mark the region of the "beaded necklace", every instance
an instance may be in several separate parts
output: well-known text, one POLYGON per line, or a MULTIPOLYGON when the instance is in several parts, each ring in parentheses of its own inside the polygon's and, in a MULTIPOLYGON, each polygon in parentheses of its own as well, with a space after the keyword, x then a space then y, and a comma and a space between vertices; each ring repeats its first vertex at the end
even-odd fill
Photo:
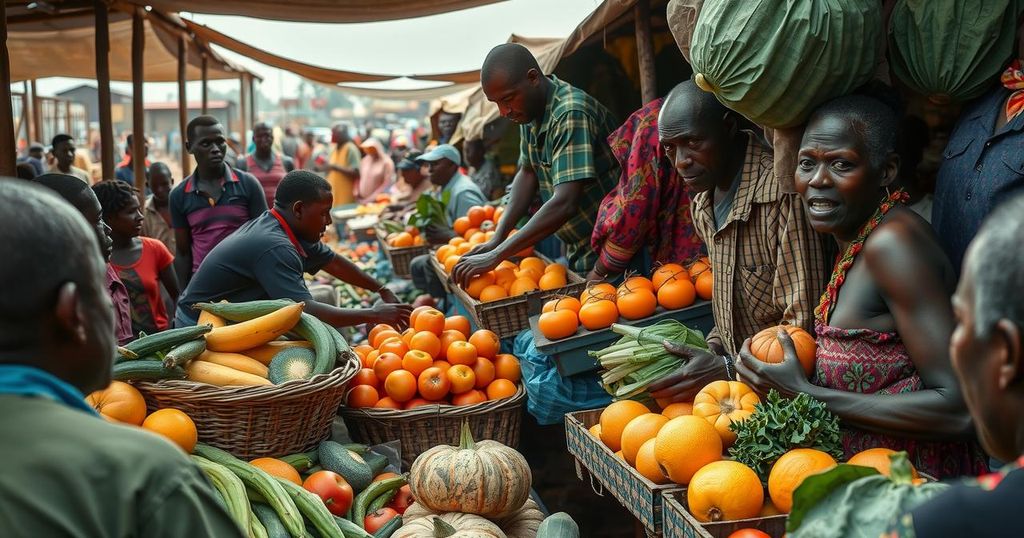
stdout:
POLYGON ((894 207, 904 204, 909 196, 902 188, 888 194, 874 214, 862 227, 855 238, 838 258, 826 289, 820 299, 819 304, 815 310, 815 319, 822 324, 827 325, 829 313, 834 306, 840 289, 846 279, 847 272, 853 264, 856 257, 861 251, 867 238, 880 223, 887 212, 894 207))

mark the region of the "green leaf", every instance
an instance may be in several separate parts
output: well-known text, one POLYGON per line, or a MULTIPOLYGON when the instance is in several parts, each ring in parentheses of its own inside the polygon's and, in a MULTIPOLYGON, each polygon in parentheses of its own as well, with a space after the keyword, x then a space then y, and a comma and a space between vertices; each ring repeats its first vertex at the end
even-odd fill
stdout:
POLYGON ((846 464, 840 464, 834 468, 825 472, 807 477, 793 493, 793 507, 788 517, 786 525, 786 531, 792 533, 798 529, 807 513, 836 490, 859 479, 880 474, 875 468, 846 464))

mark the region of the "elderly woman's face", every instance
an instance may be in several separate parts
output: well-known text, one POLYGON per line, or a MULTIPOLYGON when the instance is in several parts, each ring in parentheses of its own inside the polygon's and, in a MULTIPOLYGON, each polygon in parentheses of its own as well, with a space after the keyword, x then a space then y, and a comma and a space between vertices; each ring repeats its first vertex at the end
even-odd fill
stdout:
POLYGON ((861 133, 848 118, 831 115, 827 115, 815 119, 807 126, 798 156, 795 178, 796 188, 805 201, 811 226, 818 232, 832 234, 843 240, 850 240, 878 208, 885 176, 884 167, 877 167, 871 161, 866 143, 861 133))

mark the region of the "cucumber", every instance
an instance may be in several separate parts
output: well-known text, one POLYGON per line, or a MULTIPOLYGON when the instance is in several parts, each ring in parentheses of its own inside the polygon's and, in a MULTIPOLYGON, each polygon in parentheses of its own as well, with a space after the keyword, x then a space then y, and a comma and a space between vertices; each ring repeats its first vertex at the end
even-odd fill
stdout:
POLYGON ((351 485, 355 492, 361 492, 369 487, 373 477, 370 468, 360 455, 344 448, 339 443, 332 441, 324 441, 319 446, 318 451, 321 466, 342 476, 351 485))
MULTIPOLYGON (((345 538, 373 538, 373 535, 369 534, 360 526, 347 519, 336 516, 334 516, 335 522, 344 534, 345 538)), ((401 519, 401 517, 396 517, 395 519, 401 519)))
POLYGON ((391 519, 377 530, 372 536, 375 538, 390 538, 403 524, 402 518, 400 515, 391 519))
POLYGON ((274 356, 269 365, 268 378, 272 383, 278 384, 294 380, 305 380, 313 376, 316 358, 315 352, 307 348, 293 347, 295 348, 285 348, 274 356))
POLYGON ((277 458, 292 466, 298 473, 307 473, 319 462, 317 451, 310 451, 308 452, 298 453, 284 456, 277 458))
MULTIPOLYGON (((312 343, 316 352, 316 358, 314 368, 314 375, 326 374, 332 371, 339 352, 336 346, 335 341, 327 325, 311 315, 303 313, 299 322, 295 327, 295 332, 312 343)), ((347 343, 344 348, 348 348, 347 343)))
POLYGON ((345 538, 342 532, 334 521, 332 515, 318 496, 285 479, 275 478, 289 496, 304 518, 312 524, 317 533, 323 538, 345 538))
POLYGON ((382 508, 390 502, 395 497, 398 492, 397 488, 385 492, 374 499, 372 501, 367 508, 366 513, 371 514, 382 508))
POLYGON ((252 510, 250 508, 249 515, 250 536, 253 538, 271 538, 266 529, 252 510))
POLYGON ((181 344, 173 348, 164 356, 163 362, 164 368, 171 368, 177 366, 182 366, 187 362, 202 354, 206 349, 206 342, 205 338, 197 338, 197 339, 181 344))
POLYGON ((212 325, 204 325, 176 328, 145 336, 131 342, 122 347, 140 357, 142 357, 161 351, 165 351, 183 343, 199 338, 212 330, 212 325))
POLYGON ((388 459, 384 456, 368 450, 363 456, 365 461, 371 470, 371 473, 374 477, 382 473, 389 463, 388 459))
POLYGON ((223 499, 230 514, 245 534, 251 533, 250 519, 250 504, 245 491, 245 486, 239 478, 224 466, 197 455, 189 455, 193 461, 207 477, 223 499))
POLYGON ((400 476, 374 482, 357 495, 354 501, 353 519, 361 528, 364 524, 364 518, 368 512, 368 508, 375 499, 389 491, 395 490, 407 484, 407 480, 405 476, 400 476))
POLYGON ((140 380, 153 381, 165 379, 183 379, 187 376, 185 372, 181 367, 165 368, 159 361, 139 360, 134 360, 113 365, 113 379, 121 381, 140 380))
POLYGON ((206 311, 232 322, 243 322, 267 314, 294 303, 294 301, 286 299, 275 299, 273 300, 261 300, 233 303, 226 302, 214 303, 197 303, 193 305, 193 309, 206 311))
POLYGON ((275 511, 268 505, 261 503, 252 503, 251 506, 253 512, 262 524, 266 531, 269 538, 290 538, 290 535, 286 529, 275 511))
POLYGON ((336 364, 332 364, 332 367, 342 365, 353 357, 355 356, 348 343, 337 329, 329 324, 323 323, 328 330, 335 344, 336 356, 336 364))

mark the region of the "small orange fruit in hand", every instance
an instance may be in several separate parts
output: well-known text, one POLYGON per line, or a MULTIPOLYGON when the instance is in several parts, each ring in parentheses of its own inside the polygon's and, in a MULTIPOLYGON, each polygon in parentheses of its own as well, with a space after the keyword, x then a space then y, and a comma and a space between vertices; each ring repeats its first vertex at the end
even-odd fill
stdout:
POLYGON ((477 349, 472 343, 460 341, 456 341, 451 343, 446 352, 446 358, 449 363, 453 365, 464 365, 471 366, 476 362, 478 355, 477 349))
POLYGON ((94 392, 88 395, 85 400, 91 406, 107 420, 136 425, 142 425, 146 417, 147 407, 143 396, 138 390, 129 384, 121 381, 112 381, 108 387, 94 392))
POLYGON ((274 458, 264 457, 251 460, 249 463, 254 466, 273 476, 280 478, 301 486, 302 480, 299 474, 293 466, 281 460, 274 458))
POLYGON ((487 401, 487 395, 481 390, 474 389, 463 393, 454 395, 452 398, 452 404, 456 406, 462 406, 478 404, 487 401))
POLYGON ((421 331, 414 334, 410 339, 408 347, 412 350, 417 350, 425 352, 433 358, 437 357, 440 353, 441 349, 441 342, 440 337, 432 332, 426 331, 421 331))
POLYGON ((713 290, 713 275, 711 271, 704 271, 699 275, 695 281, 695 288, 698 296, 704 300, 709 300, 712 298, 713 290))
POLYGON ((403 356, 402 365, 403 369, 409 371, 413 376, 417 376, 425 370, 433 365, 433 358, 426 352, 419 350, 411 350, 403 356))
POLYGON ((187 414, 177 409, 168 408, 158 410, 146 417, 142 424, 143 428, 162 435, 178 446, 187 453, 192 452, 198 439, 198 434, 195 424, 187 414))
POLYGON ((419 394, 428 400, 436 401, 444 399, 448 394, 451 387, 451 383, 446 374, 446 370, 436 367, 426 368, 419 376, 418 381, 419 394))
POLYGON ((565 338, 576 333, 579 325, 579 321, 575 312, 567 309, 542 313, 538 319, 538 327, 542 335, 549 340, 555 340, 565 338))
POLYGON ((373 371, 381 382, 385 381, 389 374, 401 368, 404 354, 400 356, 394 353, 383 353, 375 360, 373 367, 373 371))
POLYGON ((480 389, 486 388, 496 377, 496 370, 493 362, 487 358, 479 357, 472 367, 476 378, 475 388, 480 389))
POLYGON ((656 435, 655 457, 663 473, 672 481, 686 486, 698 470, 709 463, 722 459, 723 448, 721 437, 712 425, 703 418, 690 415, 685 415, 669 420, 656 435))
POLYGON ((475 385, 475 375, 472 369, 468 366, 463 364, 453 366, 447 370, 446 374, 451 384, 451 394, 460 394, 473 389, 475 385))
POLYGON ((471 334, 471 325, 469 319, 461 315, 446 317, 444 329, 447 331, 450 330, 456 330, 462 333, 467 339, 471 334))
POLYGON ((495 333, 484 328, 473 333, 467 341, 474 346, 478 356, 493 359, 498 353, 500 346, 500 341, 495 333))
POLYGON ((828 454, 820 450, 804 448, 790 450, 777 460, 770 471, 768 481, 768 491, 774 505, 783 513, 789 513, 792 509, 792 494, 807 477, 830 469, 836 466, 836 461, 828 454))
POLYGON ((659 430, 668 422, 669 418, 657 413, 646 413, 635 418, 626 425, 621 436, 621 447, 624 457, 629 464, 635 466, 637 455, 642 445, 647 441, 655 438, 659 430))
POLYGON ((614 452, 621 450, 621 434, 629 422, 635 418, 650 412, 648 408, 641 403, 631 400, 621 400, 612 403, 602 411, 599 421, 601 428, 601 438, 603 443, 614 452))
POLYGON ((498 354, 494 360, 497 378, 506 379, 516 383, 520 382, 521 376, 519 361, 514 355, 508 354, 498 354))
POLYGON ((510 381, 503 379, 496 379, 486 386, 486 393, 489 400, 495 400, 509 398, 516 394, 517 388, 515 384, 510 381))
POLYGON ((397 402, 405 402, 411 399, 416 395, 417 389, 417 379, 412 373, 406 370, 396 370, 387 376, 384 384, 385 390, 388 396, 397 402))
POLYGON ((368 385, 356 385, 349 390, 346 396, 346 406, 353 408, 357 408, 372 407, 376 405, 379 400, 379 392, 376 387, 368 385))
POLYGON ((687 500, 690 512, 701 522, 712 522, 752 518, 757 516, 763 505, 763 487, 758 476, 752 469, 740 462, 726 460, 713 462, 701 468, 693 475, 687 490, 687 500))
POLYGON ((763 362, 774 364, 781 363, 784 359, 784 352, 781 344, 778 340, 778 331, 783 328, 789 335, 793 342, 797 355, 806 375, 810 377, 814 371, 816 359, 816 343, 813 337, 801 328, 791 325, 780 325, 765 329, 755 334, 750 343, 750 351, 753 356, 763 362))

